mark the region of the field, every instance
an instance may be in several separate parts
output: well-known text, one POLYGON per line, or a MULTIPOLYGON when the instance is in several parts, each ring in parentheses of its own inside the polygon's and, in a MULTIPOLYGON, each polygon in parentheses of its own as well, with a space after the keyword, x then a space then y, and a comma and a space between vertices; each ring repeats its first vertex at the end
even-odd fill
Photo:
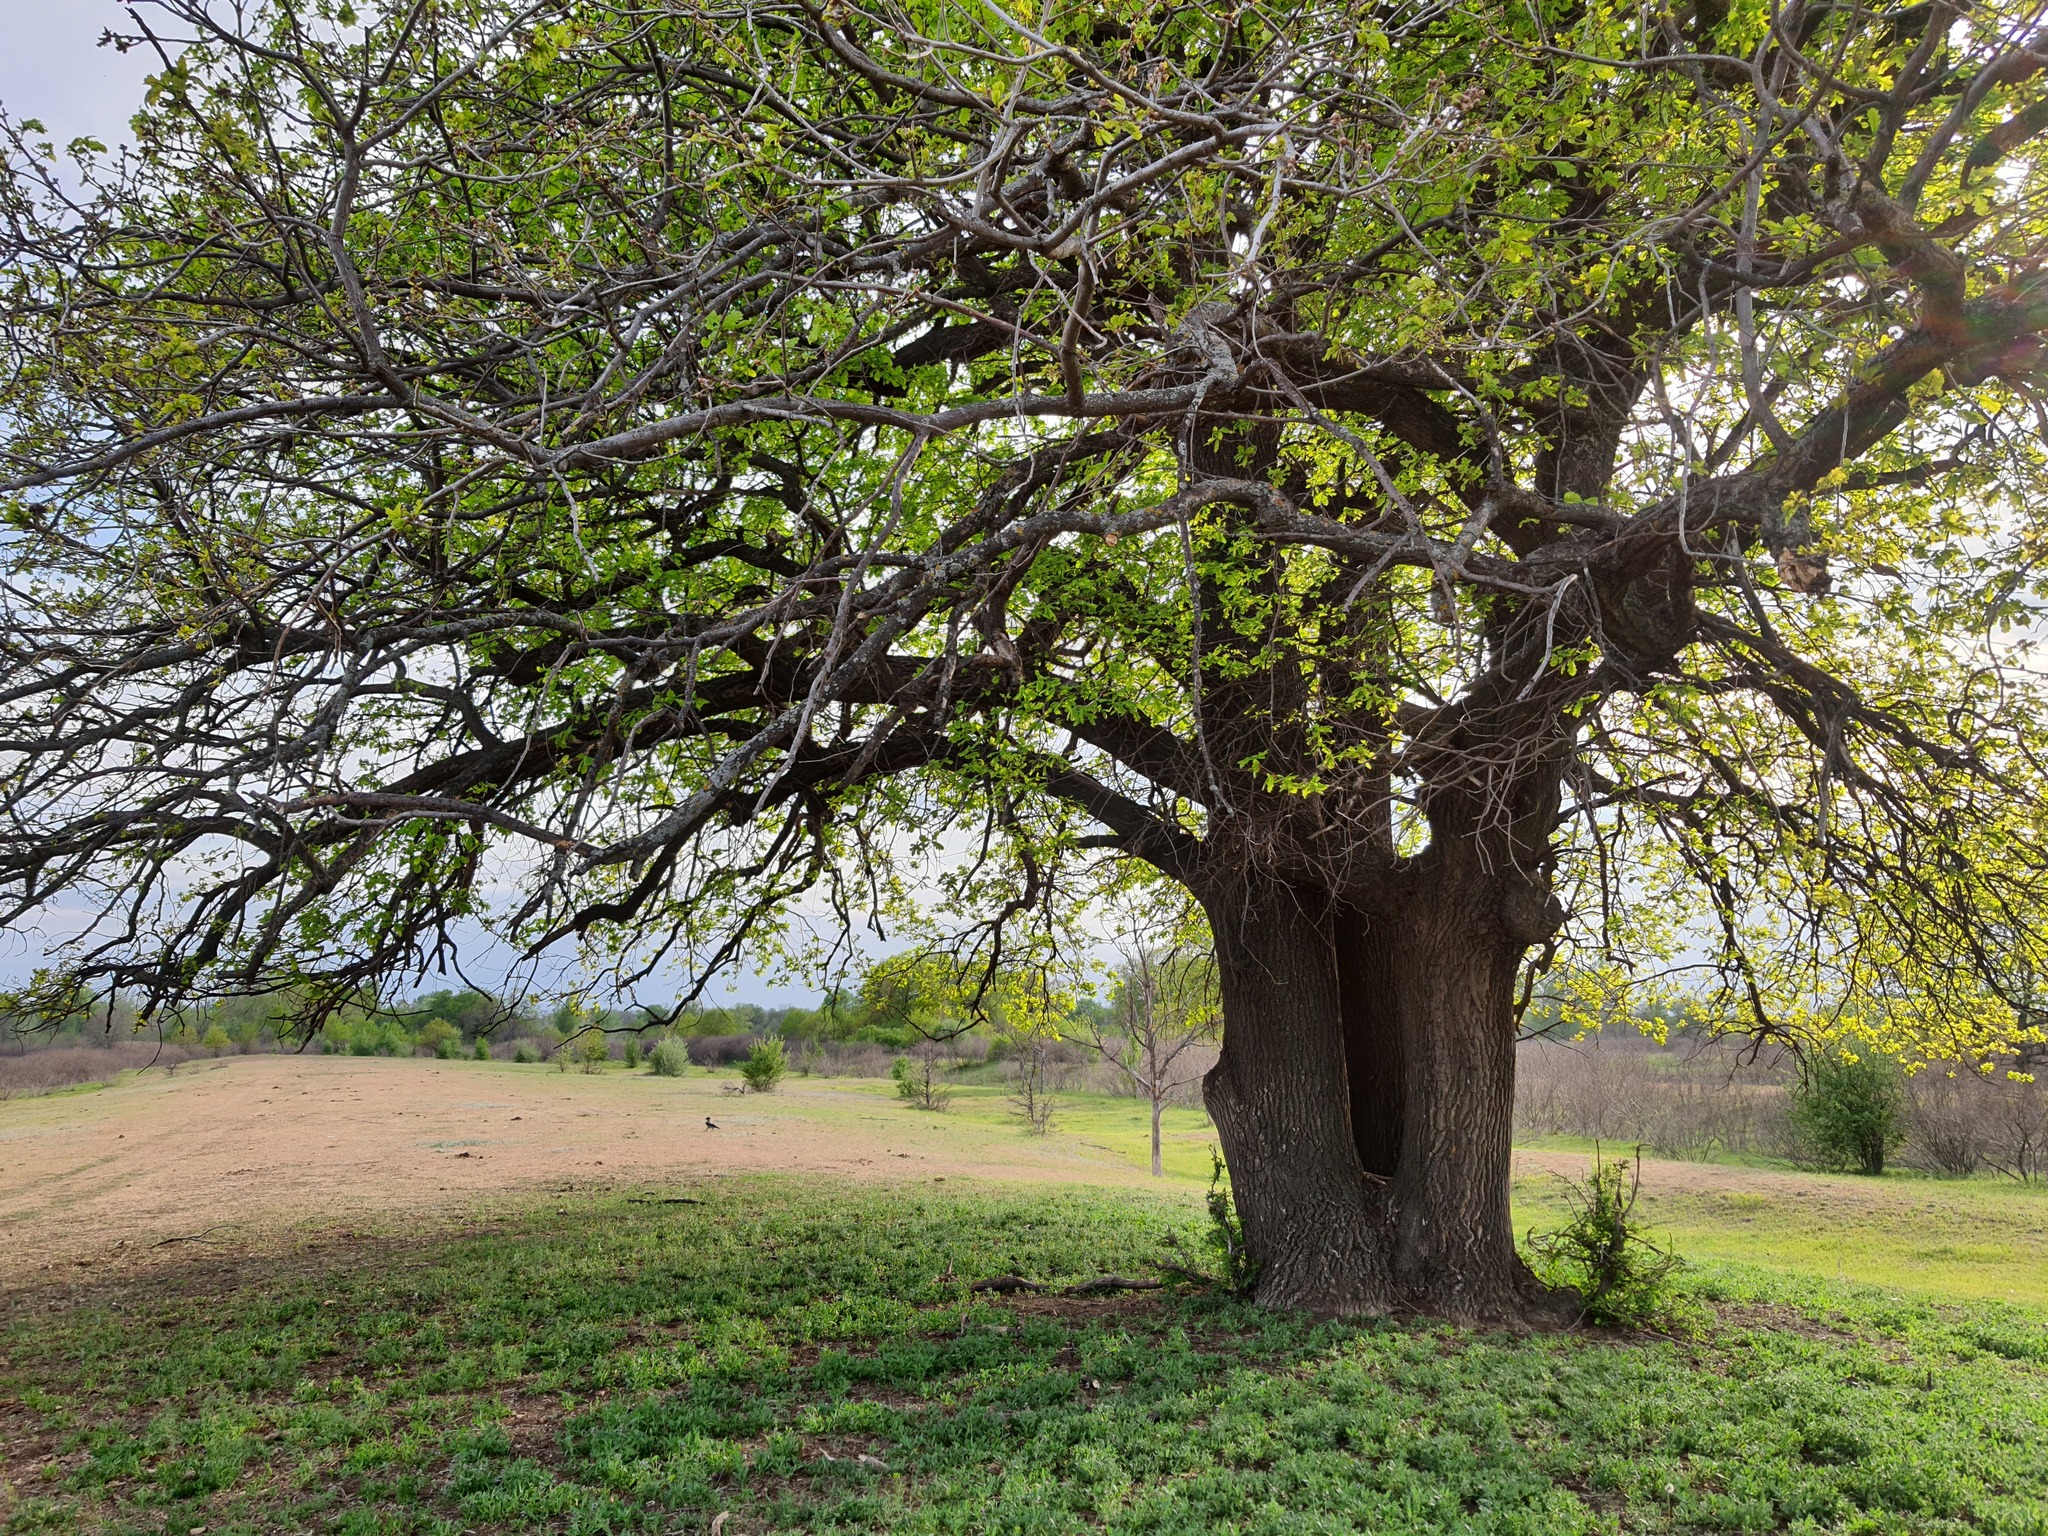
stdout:
MULTIPOLYGON (((1426 1323, 1329 1324, 1260 1314, 1202 1285, 1103 1295, 971 1293, 972 1280, 1006 1273, 1060 1286, 1106 1274, 1149 1276, 1201 1246, 1208 1135, 1193 1111, 1169 1118, 1169 1180, 1145 1176, 1143 1109, 1128 1100, 1073 1101, 1050 1138, 1023 1136, 995 1090, 966 1090, 938 1117, 898 1105, 885 1083, 796 1079, 770 1097, 734 1097, 724 1074, 658 1079, 483 1063, 242 1057, 0 1107, 0 1523, 7 1531, 692 1532, 1672 1531, 2048 1532, 2048 1197, 2037 1189, 1904 1178, 1871 1181, 1721 1165, 1645 1164, 1644 1210, 1688 1257, 1694 1324, 1680 1335, 1481 1336, 1426 1323)), ((1542 1144, 1519 1153, 1518 1220, 1553 1221, 1557 1170, 1584 1165, 1580 1148, 1542 1144)))

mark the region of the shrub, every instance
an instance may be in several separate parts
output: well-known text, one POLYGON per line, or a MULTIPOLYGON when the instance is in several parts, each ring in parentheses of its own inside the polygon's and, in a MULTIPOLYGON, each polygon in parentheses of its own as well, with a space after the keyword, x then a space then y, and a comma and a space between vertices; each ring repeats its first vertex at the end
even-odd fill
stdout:
POLYGON ((459 1037, 452 1036, 439 1040, 434 1047, 434 1055, 440 1060, 455 1060, 460 1058, 463 1053, 459 1037))
POLYGON ((899 1097, 927 1111, 942 1112, 950 1101, 951 1088, 943 1081, 944 1064, 939 1047, 928 1045, 896 1058, 891 1065, 890 1075, 894 1079, 899 1097))
POLYGON ((473 1051, 474 1059, 480 1061, 488 1061, 492 1058, 488 1040, 480 1036, 475 1041, 473 1051))
POLYGON ((104 1045, 48 1048, 22 1054, 0 1053, 0 1101, 17 1094, 40 1093, 85 1082, 110 1081, 125 1070, 160 1067, 170 1070, 191 1055, 184 1047, 144 1040, 104 1045))
POLYGON ((1259 1261, 1250 1254, 1224 1161, 1212 1146, 1212 1175, 1206 1199, 1210 1223, 1209 1239, 1218 1256, 1226 1285, 1237 1295, 1249 1296, 1255 1286, 1260 1268, 1259 1261))
POLYGON ((749 1089, 755 1092, 771 1092, 786 1073, 787 1063, 782 1040, 770 1038, 757 1041, 741 1065, 741 1072, 749 1089))
POLYGON ((689 1063, 689 1051, 683 1040, 670 1038, 662 1040, 655 1045, 649 1057, 649 1062, 654 1073, 661 1076, 676 1077, 682 1076, 689 1063))
POLYGON ((629 1037, 626 1041, 623 1048, 623 1056, 624 1064, 629 1070, 638 1068, 642 1059, 642 1053, 640 1043, 637 1037, 629 1037))
POLYGON ((884 1047, 868 1042, 823 1042, 816 1047, 816 1059, 812 1070, 823 1076, 886 1078, 892 1075, 894 1058, 884 1047))
POLYGON ((1958 1063, 1919 1074, 1907 1086, 1911 1131, 1902 1160, 1943 1173, 1967 1175, 1984 1169, 2031 1183, 2048 1172, 2048 1088, 2021 1070, 2018 1062, 1958 1063))
POLYGON ((576 1058, 585 1073, 597 1073, 609 1059, 609 1042, 601 1030, 593 1029, 585 1033, 576 1048, 576 1058))
POLYGON ((1047 1135, 1051 1129, 1054 1107, 1054 1097, 1051 1073, 1052 1055, 1049 1042, 1043 1035, 1034 1034, 1016 1040, 1012 1046, 1013 1057, 1009 1065, 1013 1088, 1010 1102, 1014 1111, 1025 1120, 1027 1132, 1036 1135, 1047 1135))
POLYGON ((1817 1163, 1873 1175, 1882 1174, 1887 1155, 1904 1143, 1908 1128, 1908 1105, 1902 1077, 1896 1062, 1870 1053, 1853 1058, 1826 1050, 1809 1058, 1793 1091, 1790 1118, 1803 1150, 1817 1163))
POLYGON ((453 1059, 460 1045, 460 1031, 446 1019, 432 1016, 422 1024, 416 1036, 418 1046, 427 1048, 439 1059, 453 1059))
POLYGON ((202 1047, 217 1057, 221 1052, 229 1048, 232 1043, 231 1039, 219 1024, 214 1024, 207 1031, 200 1043, 202 1047))
POLYGON ((1970 1077, 1953 1072, 1932 1072, 1913 1080, 1907 1092, 1910 1125, 1909 1160, 1933 1171, 1960 1176, 1974 1175, 1985 1161, 1990 1137, 1990 1118, 1984 1114, 1984 1086, 1970 1077))
POLYGON ((512 1058, 515 1063, 524 1064, 534 1064, 541 1060, 540 1052, 534 1043, 528 1040, 521 1040, 515 1045, 512 1058))
POLYGON ((1568 1285, 1579 1293, 1582 1320, 1595 1324, 1645 1326, 1671 1321, 1675 1310, 1672 1280, 1683 1263, 1674 1253, 1659 1249, 1633 1229, 1631 1217, 1640 1182, 1640 1148, 1634 1158, 1607 1160, 1597 1149, 1586 1180, 1564 1179, 1571 1219, 1558 1231, 1528 1238, 1541 1277, 1553 1285, 1568 1285))

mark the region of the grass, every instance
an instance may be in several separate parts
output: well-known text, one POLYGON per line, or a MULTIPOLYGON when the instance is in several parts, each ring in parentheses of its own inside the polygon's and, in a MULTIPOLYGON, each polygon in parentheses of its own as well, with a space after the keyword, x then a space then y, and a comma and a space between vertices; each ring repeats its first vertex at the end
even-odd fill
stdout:
MULTIPOLYGON (((1695 1260, 1729 1260, 1803 1276, 1820 1276, 1938 1299, 2002 1301, 2048 1311, 2048 1188, 1991 1176, 1957 1180, 1899 1169, 1879 1179, 1798 1171, 1788 1162, 1759 1156, 1694 1165, 1760 1176, 1686 1194, 1653 1188, 1643 1195, 1638 1215, 1653 1234, 1695 1260)), ((1027 1141, 1004 1087, 967 1082, 953 1086, 948 1111, 936 1115, 902 1103, 890 1082, 791 1076, 780 1094, 747 1101, 749 1112, 801 1116, 828 1125, 855 1115, 881 1115, 935 1145, 992 1148, 1027 1141)), ((1149 1110, 1140 1100, 1097 1094, 1060 1093, 1048 1146, 1111 1155, 1135 1170, 1149 1167, 1149 1110)), ((1163 1116, 1162 1161, 1168 1184, 1205 1185, 1216 1132, 1202 1109, 1172 1107, 1163 1116)), ((1556 1225, 1564 1213, 1555 1176, 1531 1171, 1516 1180, 1513 1195, 1518 1230, 1556 1225)), ((1551 1136, 1526 1145, 1591 1157, 1594 1142, 1551 1136)), ((738 1080, 736 1072, 698 1075, 738 1080)))
MULTIPOLYGON (((1727 1261, 1754 1265, 1796 1276, 1818 1276, 1937 1299, 2014 1303, 2048 1313, 2048 1188, 1997 1178, 1937 1178, 1906 1172, 1874 1178, 1794 1172, 1780 1165, 1750 1170, 1747 1177, 1700 1180, 1703 1187, 1676 1190, 1660 1179, 1644 1189, 1636 1215, 1650 1233, 1694 1261, 1727 1261)), ((1515 1180, 1514 1201, 1519 1230, 1555 1225, 1564 1214, 1556 1177, 1532 1171, 1515 1180)))
MULTIPOLYGON (((1055 1141, 1111 1154, 1137 1166, 1150 1169, 1149 1105, 1139 1099, 1095 1093, 1072 1092, 1055 1094, 1052 1124, 1055 1141)), ((831 1086, 862 1096, 885 1093, 908 1114, 932 1119, 953 1135, 966 1128, 1017 1138, 1026 1135, 1007 1086, 988 1082, 949 1082, 948 1109, 936 1115, 897 1100, 893 1084, 877 1084, 871 1079, 791 1079, 806 1087, 831 1086)), ((1206 1183, 1210 1169, 1210 1152, 1217 1135, 1204 1109, 1169 1105, 1162 1113, 1162 1168, 1168 1178, 1206 1183)))
MULTIPOLYGON (((1695 1260, 1729 1260, 1800 1276, 1818 1276, 1936 1299, 2009 1302, 2048 1311, 2048 1188, 1990 1176, 1955 1180, 1900 1170, 1878 1179, 1797 1171, 1788 1162, 1759 1158, 1694 1166, 1755 1176, 1715 1180, 1724 1186, 1680 1193, 1653 1186, 1640 1200, 1639 1218, 1653 1235, 1695 1260)), ((903 1103, 887 1081, 791 1076, 777 1093, 747 1099, 739 1113, 807 1120, 829 1130, 862 1120, 893 1125, 905 1145, 1003 1156, 1003 1149, 1030 1143, 1003 1086, 968 1082, 953 1086, 949 1109, 936 1115, 903 1103)), ((1057 1097, 1052 1133, 1040 1145, 1088 1158, 1105 1153, 1134 1171, 1149 1168, 1149 1110, 1141 1100, 1097 1094, 1063 1093, 1057 1097)), ((1175 1107, 1164 1113, 1162 1152, 1166 1183, 1196 1190, 1207 1182, 1216 1133, 1203 1110, 1175 1107)), ((1532 1170, 1517 1179, 1513 1190, 1517 1230, 1555 1226, 1564 1216, 1556 1177, 1532 1170)), ((1529 1145, 1590 1158, 1594 1142, 1552 1137, 1529 1145)), ((696 1078, 739 1081, 736 1071, 696 1074, 696 1078)), ((479 1070, 535 1072, 503 1066, 479 1070)))
POLYGON ((637 1205, 617 1195, 561 1199, 488 1232, 207 1263, 145 1282, 16 1305, 0 1330, 6 1531, 256 1532, 700 1532, 731 1511, 725 1531, 942 1532, 1927 1532, 2048 1533, 2048 1331, 2034 1312, 1986 1304, 1964 1311, 1831 1281, 1711 1264, 1691 1281, 1716 1318, 1697 1338, 1489 1337, 1423 1323, 1324 1324, 1261 1313, 1204 1290, 998 1302, 966 1292, 969 1278, 1010 1271, 1055 1281, 1155 1267, 1169 1233, 1196 1240, 1197 1209, 1184 1193, 872 1185, 758 1178, 703 1180, 699 1205, 637 1205))

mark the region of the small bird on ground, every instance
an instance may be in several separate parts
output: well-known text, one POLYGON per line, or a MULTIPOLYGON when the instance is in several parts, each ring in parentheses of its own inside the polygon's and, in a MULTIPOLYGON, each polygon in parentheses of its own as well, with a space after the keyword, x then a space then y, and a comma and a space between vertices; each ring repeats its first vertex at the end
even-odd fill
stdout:
POLYGON ((715 1130, 719 1128, 711 1118, 707 1115, 705 1119, 706 1128, 715 1130))

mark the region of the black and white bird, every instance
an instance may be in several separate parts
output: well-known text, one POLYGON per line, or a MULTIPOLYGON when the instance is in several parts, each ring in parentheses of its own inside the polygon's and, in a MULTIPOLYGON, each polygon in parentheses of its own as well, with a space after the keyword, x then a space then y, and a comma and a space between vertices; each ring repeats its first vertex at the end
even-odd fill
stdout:
POLYGON ((715 1130, 719 1128, 711 1118, 707 1115, 705 1119, 706 1128, 715 1130))

